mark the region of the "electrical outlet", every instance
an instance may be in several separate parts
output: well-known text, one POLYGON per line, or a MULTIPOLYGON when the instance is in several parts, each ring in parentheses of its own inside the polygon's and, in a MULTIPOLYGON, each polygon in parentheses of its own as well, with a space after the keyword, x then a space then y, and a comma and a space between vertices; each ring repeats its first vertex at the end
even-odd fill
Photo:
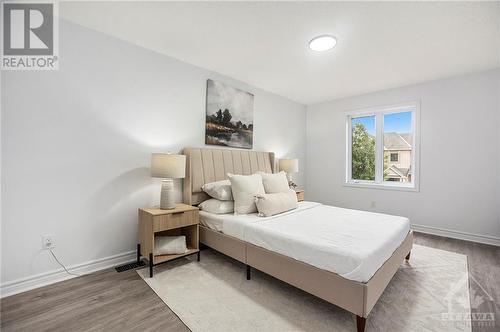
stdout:
POLYGON ((377 207, 376 206, 376 201, 371 201, 370 207, 373 208, 377 207))
POLYGON ((44 249, 46 250, 55 248, 55 237, 52 235, 45 235, 47 236, 42 236, 42 249, 44 249))

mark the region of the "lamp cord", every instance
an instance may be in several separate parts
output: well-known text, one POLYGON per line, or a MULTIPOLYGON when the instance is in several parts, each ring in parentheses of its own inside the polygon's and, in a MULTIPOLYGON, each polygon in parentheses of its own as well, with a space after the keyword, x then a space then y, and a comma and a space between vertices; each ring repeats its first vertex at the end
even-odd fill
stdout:
POLYGON ((65 265, 61 263, 54 253, 52 249, 53 248, 49 248, 51 254, 57 263, 64 269, 66 273, 73 276, 77 276, 77 277, 81 276, 81 275, 74 273, 70 272, 65 266, 65 265))

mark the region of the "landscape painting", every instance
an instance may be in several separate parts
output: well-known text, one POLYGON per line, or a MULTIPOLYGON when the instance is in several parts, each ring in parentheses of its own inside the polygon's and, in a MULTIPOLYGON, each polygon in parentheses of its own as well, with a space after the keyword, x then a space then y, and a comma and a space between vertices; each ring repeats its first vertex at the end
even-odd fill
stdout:
POLYGON ((227 85, 208 79, 207 84, 206 120, 205 143, 211 145, 221 145, 231 147, 251 149, 253 145, 253 115, 254 95, 227 85))

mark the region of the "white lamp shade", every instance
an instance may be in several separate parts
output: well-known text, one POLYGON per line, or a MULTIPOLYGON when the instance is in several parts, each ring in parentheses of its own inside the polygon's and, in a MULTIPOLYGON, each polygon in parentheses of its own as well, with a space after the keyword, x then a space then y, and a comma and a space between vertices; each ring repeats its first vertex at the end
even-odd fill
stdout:
POLYGON ((299 170, 298 163, 298 159, 280 159, 278 163, 279 163, 279 169, 287 173, 297 173, 299 170))
POLYGON ((151 176, 159 178, 185 178, 186 159, 186 155, 178 155, 162 153, 153 153, 151 159, 151 176))

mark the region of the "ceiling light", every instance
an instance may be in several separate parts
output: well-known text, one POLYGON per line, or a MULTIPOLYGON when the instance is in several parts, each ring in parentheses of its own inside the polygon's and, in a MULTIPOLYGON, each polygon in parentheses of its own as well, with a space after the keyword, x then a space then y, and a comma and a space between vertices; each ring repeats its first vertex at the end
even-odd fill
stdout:
POLYGON ((330 35, 322 35, 312 39, 309 43, 309 48, 314 51, 321 52, 327 51, 333 49, 335 46, 337 42, 336 38, 330 35))

